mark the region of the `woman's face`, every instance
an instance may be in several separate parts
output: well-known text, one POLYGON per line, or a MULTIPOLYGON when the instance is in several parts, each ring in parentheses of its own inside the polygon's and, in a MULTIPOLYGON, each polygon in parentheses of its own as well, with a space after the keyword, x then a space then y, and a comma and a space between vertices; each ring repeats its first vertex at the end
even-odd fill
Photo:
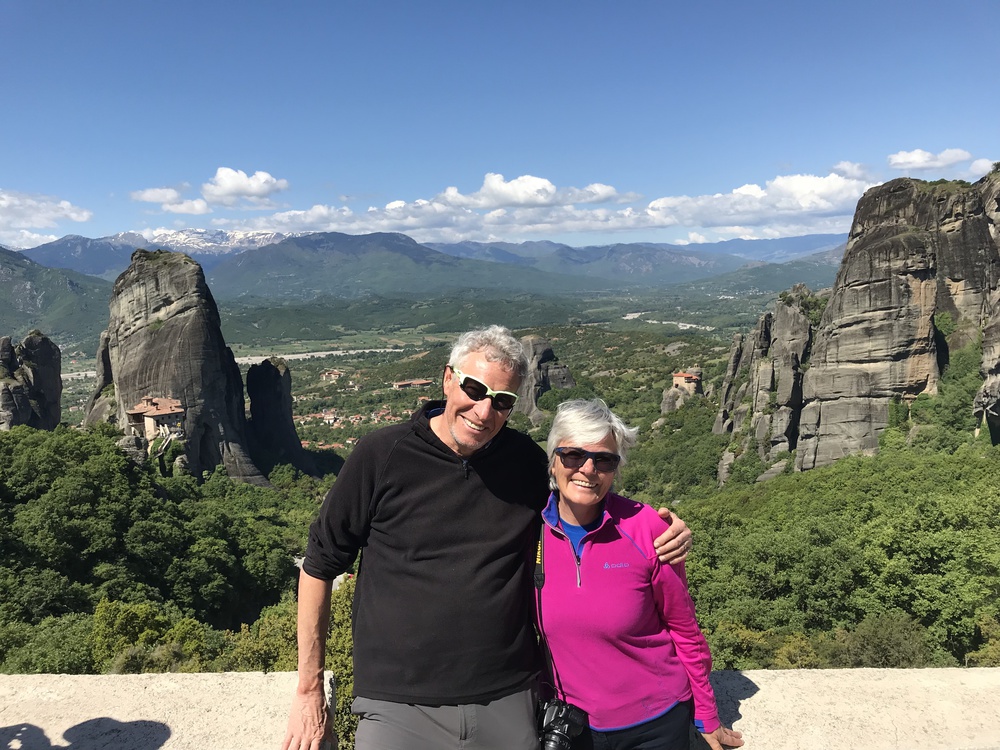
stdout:
MULTIPOLYGON (((592 458, 587 458, 584 464, 574 469, 566 468, 560 455, 556 454, 551 469, 559 491, 560 504, 579 511, 574 514, 580 522, 586 523, 596 517, 597 507, 611 488, 616 470, 599 471, 595 466, 592 458)), ((608 434, 602 441, 596 443, 580 444, 568 440, 560 443, 560 448, 577 448, 588 452, 617 454, 617 446, 612 435, 608 434)))

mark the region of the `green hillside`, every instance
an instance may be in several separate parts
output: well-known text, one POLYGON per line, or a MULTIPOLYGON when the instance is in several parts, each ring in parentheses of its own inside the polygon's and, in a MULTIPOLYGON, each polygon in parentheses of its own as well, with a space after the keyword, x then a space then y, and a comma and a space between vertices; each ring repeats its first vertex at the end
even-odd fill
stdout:
POLYGON ((428 248, 401 234, 374 234, 358 236, 335 233, 319 233, 289 239, 263 248, 248 250, 217 265, 208 276, 209 285, 218 299, 252 298, 287 301, 308 301, 323 297, 362 298, 368 296, 408 296, 421 300, 467 290, 488 290, 494 292, 565 293, 608 286, 600 280, 506 268, 490 262, 457 258, 428 248))
POLYGON ((71 271, 45 267, 33 262, 19 253, 0 248, 0 335, 9 335, 19 340, 32 329, 39 329, 57 343, 64 352, 81 350, 89 354, 97 350, 100 332, 107 326, 109 297, 111 292, 112 283, 71 271))

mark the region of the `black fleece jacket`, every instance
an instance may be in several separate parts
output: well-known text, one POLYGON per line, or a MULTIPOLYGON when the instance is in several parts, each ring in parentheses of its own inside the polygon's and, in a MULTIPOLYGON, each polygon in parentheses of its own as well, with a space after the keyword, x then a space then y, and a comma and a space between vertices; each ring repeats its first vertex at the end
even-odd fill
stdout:
POLYGON ((520 691, 537 673, 541 662, 531 622, 533 555, 548 490, 545 452, 528 437, 505 426, 489 444, 465 460, 442 443, 430 428, 429 417, 442 408, 443 402, 430 402, 407 423, 386 427, 362 439, 343 467, 311 527, 303 569, 311 576, 328 580, 347 570, 362 549, 353 613, 354 661, 354 694, 375 699, 430 705, 448 705, 488 701, 520 691))

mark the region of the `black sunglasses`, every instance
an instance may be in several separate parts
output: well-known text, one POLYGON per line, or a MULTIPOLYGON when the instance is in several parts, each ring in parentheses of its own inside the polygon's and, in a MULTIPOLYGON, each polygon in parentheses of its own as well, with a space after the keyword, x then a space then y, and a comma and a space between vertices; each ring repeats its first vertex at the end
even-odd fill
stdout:
POLYGON ((594 467, 598 472, 610 472, 615 470, 621 461, 621 455, 608 452, 593 452, 574 447, 558 447, 553 452, 558 455, 564 467, 571 470, 580 469, 589 458, 593 461, 594 467))
POLYGON ((486 398, 490 398, 493 408, 497 411, 509 411, 514 407, 518 399, 517 394, 506 391, 495 391, 479 380, 463 373, 456 368, 449 365, 457 378, 461 389, 470 399, 477 402, 486 398))

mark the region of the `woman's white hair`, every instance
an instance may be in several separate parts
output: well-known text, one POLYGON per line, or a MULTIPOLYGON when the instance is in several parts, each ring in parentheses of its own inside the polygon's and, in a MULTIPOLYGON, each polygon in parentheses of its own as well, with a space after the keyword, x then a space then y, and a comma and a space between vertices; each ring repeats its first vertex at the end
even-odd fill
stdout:
POLYGON ((453 368, 460 365, 467 356, 474 353, 482 353, 487 361, 497 363, 517 376, 519 381, 523 381, 527 374, 528 364, 527 357, 521 342, 505 327, 498 325, 492 325, 485 328, 473 330, 462 334, 456 341, 449 355, 448 365, 453 368))
MULTIPOLYGON (((622 457, 615 474, 626 463, 628 450, 636 444, 638 429, 628 427, 608 406, 603 400, 595 398, 591 400, 575 399, 562 402, 558 407, 547 440, 547 449, 550 471, 556 459, 555 449, 561 445, 570 444, 578 446, 600 442, 610 434, 615 444, 616 452, 622 457)), ((556 489, 555 481, 550 473, 550 489, 556 489)))

